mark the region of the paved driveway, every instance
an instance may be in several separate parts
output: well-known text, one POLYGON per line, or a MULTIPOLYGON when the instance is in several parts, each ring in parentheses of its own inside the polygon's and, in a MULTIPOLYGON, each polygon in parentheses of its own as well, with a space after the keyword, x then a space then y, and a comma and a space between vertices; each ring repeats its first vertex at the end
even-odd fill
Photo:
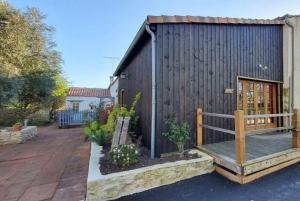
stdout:
POLYGON ((216 173, 199 176, 189 180, 151 190, 130 196, 121 198, 117 201, 300 201, 300 165, 299 163, 285 169, 262 178, 246 185, 240 185, 229 181, 216 173))
POLYGON ((13 201, 17 200, 24 201, 54 200, 61 201, 73 201, 84 200, 86 191, 86 180, 88 169, 89 147, 89 143, 84 141, 83 128, 59 129, 54 125, 47 127, 39 128, 38 136, 34 139, 23 144, 5 146, 0 148, 0 201, 13 201))

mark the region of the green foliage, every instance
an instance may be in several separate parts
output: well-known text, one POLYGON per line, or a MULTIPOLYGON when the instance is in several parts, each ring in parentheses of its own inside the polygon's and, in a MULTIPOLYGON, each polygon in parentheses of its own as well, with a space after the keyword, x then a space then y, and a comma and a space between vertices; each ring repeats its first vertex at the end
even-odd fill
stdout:
POLYGON ((23 119, 36 112, 42 108, 48 105, 51 98, 52 90, 55 86, 55 82, 52 78, 54 74, 51 72, 31 72, 19 77, 19 83, 21 83, 22 88, 18 89, 16 94, 16 98, 6 105, 6 108, 13 109, 17 110, 15 114, 17 118, 23 119))
POLYGON ((137 113, 136 112, 135 110, 137 105, 141 98, 141 92, 138 92, 135 97, 129 112, 131 119, 131 130, 133 131, 137 131, 138 127, 139 116, 135 114, 137 113))
POLYGON ((6 120, 2 120, 0 123, 0 126, 7 127, 11 127, 15 122, 15 120, 13 119, 4 119, 6 120))
POLYGON ((175 120, 167 120, 166 123, 169 127, 169 132, 163 133, 162 134, 162 135, 168 137, 169 140, 177 145, 178 151, 181 157, 183 156, 184 150, 184 146, 190 138, 189 136, 190 128, 190 127, 186 122, 178 124, 175 120))
POLYGON ((108 143, 109 137, 108 139, 108 135, 103 129, 99 128, 92 136, 91 134, 91 141, 95 142, 97 145, 102 146, 103 146, 108 143))
POLYGON ((136 112, 135 111, 137 105, 141 98, 141 92, 138 92, 135 97, 130 109, 129 113, 132 115, 136 112))
POLYGON ((129 145, 123 144, 124 145, 120 145, 113 147, 109 154, 110 159, 112 163, 118 166, 125 167, 135 164, 139 162, 139 153, 136 148, 133 144, 129 145))
POLYGON ((90 127, 86 127, 85 126, 84 131, 86 138, 90 139, 92 134, 92 129, 91 131, 90 127))
MULTIPOLYGON (((4 108, 16 109, 16 118, 24 118, 44 107, 50 108, 56 100, 57 90, 60 86, 57 82, 57 77, 61 76, 61 66, 62 60, 59 52, 55 51, 56 45, 53 36, 54 28, 44 23, 45 17, 37 8, 28 8, 24 11, 15 8, 5 1, 0 1, 0 61, 1 65, 0 72, 0 106, 4 108)), ((61 93, 59 97, 61 100, 61 93)))
POLYGON ((84 130, 85 134, 88 139, 91 139, 91 136, 94 135, 99 128, 99 126, 97 122, 98 121, 94 121, 90 123, 89 126, 84 128, 84 130))
POLYGON ((110 132, 110 133, 114 132, 116 124, 116 120, 118 116, 123 117, 127 117, 127 116, 131 117, 131 120, 130 120, 133 132, 134 131, 136 131, 137 126, 139 117, 136 114, 135 110, 138 103, 141 97, 141 92, 138 92, 135 97, 131 107, 129 111, 126 107, 122 107, 118 105, 114 106, 112 110, 109 114, 107 122, 104 126, 103 124, 103 128, 106 132, 110 132))
POLYGON ((104 130, 97 122, 98 121, 94 121, 90 123, 89 126, 84 128, 84 131, 87 138, 96 143, 100 146, 103 146, 108 143, 111 142, 112 138, 112 135, 104 130))
POLYGON ((31 126, 45 126, 50 124, 51 122, 50 121, 42 120, 32 120, 28 122, 28 125, 31 126))
POLYGON ((15 126, 19 125, 17 126, 22 125, 23 125, 23 124, 22 120, 17 120, 14 125, 15 126))
POLYGON ((118 116, 123 116, 121 117, 130 116, 130 114, 126 107, 120 107, 119 105, 115 105, 112 110, 109 114, 108 119, 106 124, 102 126, 102 127, 105 131, 110 133, 114 132, 116 124, 116 120, 118 116))
POLYGON ((63 107, 64 107, 68 90, 68 84, 67 80, 61 75, 59 74, 54 76, 55 86, 52 92, 52 99, 51 112, 55 112, 54 111, 62 108, 63 107))

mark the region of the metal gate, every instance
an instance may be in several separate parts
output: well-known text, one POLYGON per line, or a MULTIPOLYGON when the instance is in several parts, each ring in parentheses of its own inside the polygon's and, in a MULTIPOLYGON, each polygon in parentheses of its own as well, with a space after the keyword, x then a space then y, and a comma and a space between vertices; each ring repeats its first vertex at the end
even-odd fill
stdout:
POLYGON ((61 111, 57 112, 57 119, 59 127, 73 126, 77 125, 81 125, 86 124, 94 120, 97 116, 98 111, 92 111, 88 110, 84 111, 76 111, 69 110, 65 111, 61 111))

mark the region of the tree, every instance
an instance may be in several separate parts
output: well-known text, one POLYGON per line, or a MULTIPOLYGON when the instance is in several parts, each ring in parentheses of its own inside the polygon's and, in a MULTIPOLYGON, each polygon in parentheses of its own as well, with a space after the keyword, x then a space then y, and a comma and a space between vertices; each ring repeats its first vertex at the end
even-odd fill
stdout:
POLYGON ((0 61, 1 65, 0 72, 0 106, 11 109, 15 108, 17 112, 16 116, 23 118, 46 106, 50 107, 56 102, 63 99, 64 94, 57 91, 61 87, 61 82, 57 79, 63 79, 61 71, 61 65, 62 61, 60 53, 56 49, 56 44, 53 38, 54 28, 44 23, 45 16, 35 8, 28 8, 24 11, 15 8, 8 3, 0 1, 0 22, 5 22, 0 25, 0 61))
POLYGON ((22 87, 18 89, 15 98, 6 106, 16 110, 16 118, 23 119, 27 117, 31 114, 38 111, 42 108, 49 107, 51 103, 52 90, 54 89, 56 84, 53 78, 53 73, 48 71, 38 71, 34 72, 31 72, 24 75, 18 77, 18 81, 22 87))
POLYGON ((55 111, 64 107, 68 90, 68 83, 66 79, 61 75, 57 75, 55 78, 55 87, 52 93, 52 103, 50 112, 50 116, 52 116, 54 112, 55 111))

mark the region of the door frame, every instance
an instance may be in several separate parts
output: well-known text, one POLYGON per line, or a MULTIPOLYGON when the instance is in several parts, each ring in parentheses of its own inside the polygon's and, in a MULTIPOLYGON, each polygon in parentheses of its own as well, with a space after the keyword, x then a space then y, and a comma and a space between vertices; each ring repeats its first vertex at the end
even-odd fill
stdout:
MULTIPOLYGON (((280 97, 282 93, 280 89, 281 89, 281 84, 284 82, 278 81, 270 80, 251 78, 252 77, 237 76, 236 83, 236 108, 238 111, 239 107, 239 101, 238 92, 239 82, 240 80, 256 82, 269 83, 274 85, 275 86, 273 90, 273 113, 278 113, 276 112, 280 111, 281 97, 280 97)), ((260 124, 262 125, 257 124, 257 118, 255 118, 255 125, 253 126, 248 126, 245 118, 245 130, 250 131, 248 130, 253 130, 267 128, 272 128, 278 126, 278 123, 277 118, 274 118, 274 123, 270 124, 260 124)), ((255 99, 256 93, 256 87, 254 84, 254 99, 255 99)), ((243 98, 245 95, 245 91, 247 90, 243 90, 243 98)), ((264 95, 264 101, 266 101, 266 95, 264 95)), ((245 108, 244 106, 246 103, 245 104, 243 100, 243 108, 245 108)), ((264 90, 266 90, 265 85, 262 86, 264 86, 264 90)), ((255 103, 254 105, 254 107, 257 107, 255 103)), ((265 123, 267 120, 267 118, 265 118, 265 123)), ((258 101, 256 100, 254 100, 254 102, 258 101)))

